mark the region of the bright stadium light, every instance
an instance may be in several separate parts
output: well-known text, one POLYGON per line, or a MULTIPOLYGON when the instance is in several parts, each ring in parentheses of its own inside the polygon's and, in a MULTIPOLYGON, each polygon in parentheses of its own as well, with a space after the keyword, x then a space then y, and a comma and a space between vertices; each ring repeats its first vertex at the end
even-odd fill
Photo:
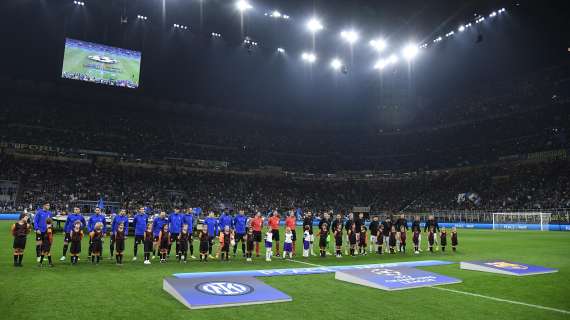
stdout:
POLYGON ((407 44, 402 50, 402 54, 406 60, 411 61, 417 55, 419 51, 417 45, 413 44, 407 44))
POLYGON ((383 70, 388 64, 390 62, 384 59, 380 59, 375 63, 374 68, 374 69, 381 70, 383 70))
POLYGON ((285 53, 285 49, 280 47, 278 47, 277 50, 278 53, 285 53))
POLYGON ((392 54, 388 59, 388 62, 391 64, 396 64, 398 62, 398 58, 396 54, 392 54))
POLYGON ((238 10, 242 12, 253 8, 247 1, 243 0, 238 0, 235 5, 237 9, 238 10))
POLYGON ((494 11, 492 12, 491 13, 489 16, 491 18, 496 16, 497 14, 498 13, 494 11))
POLYGON ((211 35, 212 37, 217 38, 221 38, 221 34, 220 33, 212 32, 211 35))
POLYGON ((315 33, 322 30, 324 28, 320 21, 316 18, 312 17, 307 23, 306 26, 309 31, 313 33, 315 33))
POLYGON ((330 65, 332 69, 336 70, 340 70, 343 65, 342 61, 340 59, 336 58, 334 58, 333 60, 332 58, 330 65))
POLYGON ((459 32, 461 32, 465 31, 466 27, 463 25, 461 25, 458 29, 459 32))
POLYGON ((356 31, 352 30, 348 30, 346 31, 342 31, 340 35, 341 35, 341 37, 351 45, 358 41, 359 37, 358 33, 356 31))
POLYGON ((189 27, 184 25, 178 24, 173 24, 173 27, 177 29, 188 30, 189 28, 189 27))
POLYGON ((258 42, 252 40, 251 38, 247 37, 246 37, 243 42, 245 46, 252 48, 250 47, 255 47, 259 45, 258 42))
POLYGON ((85 2, 79 1, 73 1, 74 4, 80 6, 85 6, 85 2))
POLYGON ((281 19, 286 20, 290 19, 290 16, 280 12, 281 11, 275 10, 274 10, 270 12, 267 12, 263 15, 265 16, 276 19, 281 19))
POLYGON ((370 46, 376 50, 376 51, 381 52, 387 47, 387 44, 385 40, 381 39, 374 39, 369 41, 370 46))
POLYGON ((313 63, 316 62, 317 58, 315 54, 313 53, 308 52, 304 52, 301 57, 302 59, 303 60, 309 63, 313 63))

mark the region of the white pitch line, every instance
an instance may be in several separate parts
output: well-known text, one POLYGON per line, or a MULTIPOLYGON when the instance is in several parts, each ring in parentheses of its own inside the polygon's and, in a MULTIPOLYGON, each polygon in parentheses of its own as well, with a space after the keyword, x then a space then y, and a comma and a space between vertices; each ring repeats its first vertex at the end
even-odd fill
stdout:
MULTIPOLYGON (((467 295, 486 299, 495 301, 502 302, 524 306, 538 309, 551 311, 566 314, 570 314, 570 311, 561 309, 554 308, 538 305, 532 304, 516 301, 499 298, 468 292, 455 290, 446 288, 433 286, 429 288, 445 291, 467 295)), ((319 265, 297 260, 287 259, 288 261, 295 262, 312 266, 317 267, 327 267, 325 266, 319 265)))
POLYGON ((539 305, 532 304, 516 301, 499 298, 484 295, 468 292, 450 289, 445 288, 441 287, 434 287, 429 288, 445 291, 462 294, 486 299, 495 301, 508 303, 513 304, 520 305, 533 308, 545 310, 566 314, 570 314, 570 311, 566 310, 553 308, 539 305))
POLYGON ((297 260, 287 259, 286 260, 288 261, 295 262, 303 264, 308 265, 315 267, 327 267, 325 266, 319 265, 306 262, 297 260))

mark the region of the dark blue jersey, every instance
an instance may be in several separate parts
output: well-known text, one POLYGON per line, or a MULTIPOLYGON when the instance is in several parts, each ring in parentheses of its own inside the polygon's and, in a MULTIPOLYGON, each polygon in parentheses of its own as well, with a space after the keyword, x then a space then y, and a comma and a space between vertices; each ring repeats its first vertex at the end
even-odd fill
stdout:
POLYGON ((245 234, 246 230, 247 218, 245 215, 238 214, 235 218, 233 223, 236 233, 241 234, 245 234))
POLYGON ((214 236, 217 234, 218 228, 218 223, 217 219, 212 217, 208 217, 204 222, 207 226, 208 231, 208 235, 213 237, 214 236))
POLYGON ((76 221, 80 221, 81 223, 81 229, 83 229, 87 224, 85 218, 80 214, 70 213, 67 217, 66 221, 64 225, 64 232, 66 233, 70 233, 73 229, 76 221))
POLYGON ((102 214, 96 214, 91 216, 90 216, 87 227, 89 232, 92 232, 95 228, 95 224, 99 222, 101 222, 103 226, 102 228, 102 232, 105 233, 106 233, 106 220, 104 215, 102 214))
POLYGON ((226 226, 232 227, 232 216, 224 213, 219 218, 219 229, 223 231, 224 230, 226 226))
POLYGON ((184 215, 179 213, 171 213, 168 218, 169 222, 169 228, 171 233, 179 234, 181 232, 184 215))
POLYGON ((111 231, 112 233, 116 233, 120 224, 122 223, 124 224, 125 236, 129 235, 128 234, 129 221, 128 216, 124 215, 117 215, 113 218, 111 226, 111 231))
POLYGON ((47 222, 46 224, 47 219, 52 217, 52 213, 50 211, 42 209, 38 209, 34 217, 34 230, 39 231, 43 233, 47 231, 47 222))
POLYGON ((141 236, 145 233, 148 221, 148 215, 146 214, 137 213, 134 217, 133 220, 134 227, 136 236, 141 236))
POLYGON ((153 221, 153 234, 155 237, 159 236, 160 232, 162 229, 164 225, 168 223, 168 219, 166 218, 156 217, 153 221))
POLYGON ((188 233, 191 234, 193 233, 193 217, 192 213, 187 214, 183 215, 183 224, 187 224, 188 226, 188 233))

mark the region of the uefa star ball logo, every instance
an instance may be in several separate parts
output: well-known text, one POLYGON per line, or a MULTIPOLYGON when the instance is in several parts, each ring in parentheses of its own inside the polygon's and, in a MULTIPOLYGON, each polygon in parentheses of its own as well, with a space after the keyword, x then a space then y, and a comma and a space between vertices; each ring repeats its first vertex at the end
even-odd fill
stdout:
POLYGON ((207 282, 196 285, 196 289, 201 292, 206 294, 220 296, 235 296, 248 294, 254 291, 253 287, 246 284, 239 283, 233 282, 207 282))
POLYGON ((91 55, 87 57, 90 58, 88 59, 98 62, 108 64, 116 64, 118 61, 109 57, 97 55, 91 55))

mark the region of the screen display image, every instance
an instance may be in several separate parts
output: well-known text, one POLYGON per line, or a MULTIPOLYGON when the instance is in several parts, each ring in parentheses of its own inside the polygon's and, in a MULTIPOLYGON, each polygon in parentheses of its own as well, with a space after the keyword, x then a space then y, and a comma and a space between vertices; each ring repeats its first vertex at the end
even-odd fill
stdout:
POLYGON ((62 78, 91 82, 122 87, 135 88, 139 87, 139 80, 141 57, 140 52, 88 42, 67 38, 66 40, 62 72, 62 78))

